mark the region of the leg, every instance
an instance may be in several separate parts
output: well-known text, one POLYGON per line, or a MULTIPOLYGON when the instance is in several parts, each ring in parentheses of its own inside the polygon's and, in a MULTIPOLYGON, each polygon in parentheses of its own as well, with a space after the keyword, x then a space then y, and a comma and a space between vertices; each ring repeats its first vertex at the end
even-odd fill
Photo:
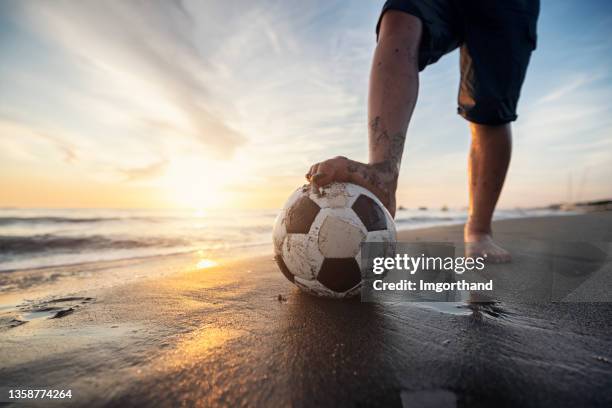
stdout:
POLYGON ((536 26, 540 1, 510 1, 490 2, 480 0, 471 2, 462 2, 460 10, 464 21, 464 42, 460 51, 461 71, 461 81, 459 95, 459 113, 471 122, 472 140, 469 168, 470 211, 464 234, 467 256, 487 256, 487 260, 494 263, 509 262, 511 258, 509 253, 492 241, 491 220, 505 177, 511 154, 511 129, 509 123, 517 119, 517 104, 531 54, 536 45, 536 26))
POLYGON ((416 103, 418 92, 418 50, 422 30, 421 21, 414 16, 398 11, 391 10, 384 15, 381 26, 378 46, 374 55, 370 78, 370 85, 368 105, 369 164, 381 170, 381 177, 388 185, 388 206, 394 216, 396 206, 395 195, 406 133, 416 103))
POLYGON ((393 216, 395 212, 395 194, 406 132, 416 102, 418 86, 418 52, 422 28, 420 19, 400 11, 391 10, 384 14, 381 22, 378 44, 375 51, 371 70, 368 109, 369 137, 369 164, 364 164, 342 157, 338 157, 313 165, 307 175, 307 179, 317 186, 324 186, 334 181, 352 182, 368 189, 377 195, 393 216))
POLYGON ((466 244, 466 254, 471 257, 486 256, 488 262, 495 263, 509 262, 511 258, 509 253, 494 242, 492 238, 491 222, 494 210, 503 186, 511 155, 511 128, 510 124, 495 126, 482 125, 471 123, 472 142, 470 150, 468 169, 469 187, 469 216, 464 231, 464 237, 466 244))

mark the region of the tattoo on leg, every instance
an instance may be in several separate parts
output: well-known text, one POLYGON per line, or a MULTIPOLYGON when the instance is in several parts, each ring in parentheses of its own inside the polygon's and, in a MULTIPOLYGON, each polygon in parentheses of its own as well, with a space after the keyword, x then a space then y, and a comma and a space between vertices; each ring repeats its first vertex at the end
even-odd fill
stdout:
POLYGON ((400 132, 393 134, 390 136, 386 130, 384 130, 374 138, 374 147, 384 151, 384 161, 373 164, 378 170, 388 174, 393 174, 397 175, 399 171, 405 138, 404 134, 400 132))
POLYGON ((383 151, 384 160, 392 162, 396 172, 400 170, 399 169, 405 138, 405 134, 402 132, 398 132, 390 135, 386 128, 385 129, 380 116, 376 116, 371 120, 369 124, 371 139, 373 142, 373 148, 377 151, 383 151))
POLYGON ((388 141, 389 139, 389 137, 387 131, 383 131, 377 136, 376 137, 376 143, 379 144, 383 142, 384 141, 388 141))
POLYGON ((373 136, 378 131, 380 123, 380 116, 376 116, 370 123, 370 128, 372 132, 373 136))

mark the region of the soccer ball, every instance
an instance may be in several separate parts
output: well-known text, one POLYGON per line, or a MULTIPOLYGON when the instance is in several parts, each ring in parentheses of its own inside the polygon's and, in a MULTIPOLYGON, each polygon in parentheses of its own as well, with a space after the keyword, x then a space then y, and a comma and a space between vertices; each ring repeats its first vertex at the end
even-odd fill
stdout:
POLYGON ((301 289, 309 293, 324 297, 343 298, 355 296, 360 292, 362 281, 361 270, 361 242, 379 242, 394 243, 396 239, 396 231, 394 222, 390 214, 377 197, 369 191, 357 185, 348 183, 333 183, 317 191, 308 185, 298 188, 290 197, 277 217, 273 232, 275 259, 284 276, 301 289))

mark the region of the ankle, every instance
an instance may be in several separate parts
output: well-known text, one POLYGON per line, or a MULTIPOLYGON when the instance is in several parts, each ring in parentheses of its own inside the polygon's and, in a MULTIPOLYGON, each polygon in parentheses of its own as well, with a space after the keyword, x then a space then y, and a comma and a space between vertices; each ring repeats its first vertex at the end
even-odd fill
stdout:
POLYGON ((380 173, 384 174, 386 180, 393 183, 396 183, 399 177, 399 163, 394 162, 390 160, 383 160, 385 161, 375 162, 370 161, 368 164, 369 167, 380 173))
POLYGON ((491 225, 489 224, 476 223, 473 221, 468 219, 465 225, 464 230, 464 236, 471 236, 475 237, 482 236, 491 235, 492 233, 491 225))

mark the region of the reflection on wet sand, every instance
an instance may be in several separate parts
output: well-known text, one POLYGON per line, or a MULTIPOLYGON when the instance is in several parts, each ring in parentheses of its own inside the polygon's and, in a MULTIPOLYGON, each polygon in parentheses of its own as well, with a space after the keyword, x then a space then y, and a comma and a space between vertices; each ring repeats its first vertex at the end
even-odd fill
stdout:
POLYGON ((393 382, 385 382, 384 377, 390 375, 391 369, 389 363, 392 356, 389 352, 387 317, 384 306, 370 303, 361 303, 357 300, 341 301, 317 298, 300 292, 294 292, 281 318, 282 323, 274 340, 276 349, 281 350, 289 361, 286 374, 292 401, 299 406, 304 402, 311 406, 341 406, 358 402, 364 406, 371 405, 393 406, 400 403, 399 393, 393 390, 393 382))
POLYGON ((218 265, 219 264, 215 261, 211 259, 204 258, 204 259, 199 260, 196 265, 196 268, 199 269, 205 269, 213 267, 218 265))
POLYGON ((183 368, 189 367, 201 360, 205 360, 212 352, 221 350, 225 347, 227 342, 238 338, 247 333, 245 331, 229 327, 217 327, 213 325, 209 325, 198 330, 187 334, 182 337, 169 349, 165 349, 151 361, 151 368, 158 372, 171 372, 183 368))

